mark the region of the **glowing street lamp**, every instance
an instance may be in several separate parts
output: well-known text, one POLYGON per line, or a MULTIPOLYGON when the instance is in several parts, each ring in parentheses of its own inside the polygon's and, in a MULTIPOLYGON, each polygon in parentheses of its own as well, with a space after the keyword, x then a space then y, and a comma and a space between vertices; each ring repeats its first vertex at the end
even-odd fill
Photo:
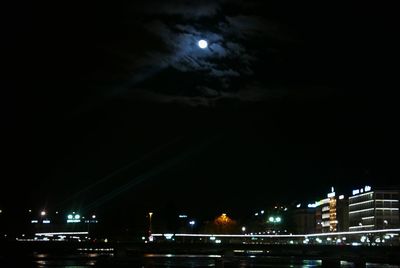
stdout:
POLYGON ((46 210, 45 212, 44 210, 40 212, 41 217, 42 216, 46 216, 46 210))
POLYGON ((149 227, 148 234, 149 232, 149 237, 151 237, 152 229, 152 218, 153 212, 149 212, 148 215, 149 213, 149 227))
POLYGON ((279 223, 283 220, 282 219, 280 216, 276 217, 271 216, 268 218, 268 222, 273 223, 279 223))
POLYGON ((197 223, 193 220, 191 220, 190 222, 189 220, 190 229, 191 227, 191 232, 193 232, 194 225, 197 223))
POLYGON ((68 215, 67 216, 67 223, 80 223, 81 221, 81 216, 78 214, 70 214, 68 215))

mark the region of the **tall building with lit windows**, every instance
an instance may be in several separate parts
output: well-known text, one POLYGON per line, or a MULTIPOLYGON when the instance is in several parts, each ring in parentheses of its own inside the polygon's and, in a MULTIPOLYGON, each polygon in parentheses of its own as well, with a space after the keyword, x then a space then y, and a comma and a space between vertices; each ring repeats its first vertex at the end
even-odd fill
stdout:
POLYGON ((327 194, 327 198, 325 198, 312 204, 309 204, 308 207, 312 208, 316 208, 316 232, 319 233, 335 232, 338 231, 338 226, 341 229, 345 228, 342 223, 337 219, 342 218, 342 210, 337 210, 343 206, 338 207, 338 203, 342 204, 341 203, 344 196, 339 196, 339 198, 336 198, 336 194, 332 186, 331 192, 327 194))
POLYGON ((318 202, 317 211, 317 216, 318 214, 317 221, 318 221, 320 226, 318 228, 317 226, 317 230, 323 233, 329 232, 331 228, 330 222, 333 217, 331 217, 330 210, 330 198, 327 198, 323 199, 318 202))
POLYGON ((369 185, 359 189, 353 190, 352 194, 349 198, 349 231, 372 230, 398 228, 400 227, 399 220, 399 190, 389 189, 378 189, 372 190, 372 189, 369 185))

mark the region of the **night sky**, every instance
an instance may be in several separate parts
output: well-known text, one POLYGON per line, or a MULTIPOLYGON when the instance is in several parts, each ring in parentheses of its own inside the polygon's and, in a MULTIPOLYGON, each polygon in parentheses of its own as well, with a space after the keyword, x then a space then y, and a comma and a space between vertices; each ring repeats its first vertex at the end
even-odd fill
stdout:
POLYGON ((396 13, 393 7, 361 4, 332 5, 316 3, 274 4, 263 1, 218 0, 210 1, 157 0, 104 4, 98 2, 60 3, 56 1, 32 5, 17 3, 4 7, 2 16, 3 40, 1 46, 6 71, 2 80, 1 114, 2 150, 4 154, 0 206, 18 209, 70 209, 106 212, 135 221, 143 221, 145 212, 151 210, 158 214, 166 205, 194 215, 209 217, 225 212, 238 216, 277 202, 289 203, 296 200, 314 200, 322 197, 334 186, 347 195, 353 188, 369 184, 375 186, 398 185, 399 144, 398 117, 398 51, 396 13), (201 39, 207 40, 210 46, 202 51, 196 44, 201 39))

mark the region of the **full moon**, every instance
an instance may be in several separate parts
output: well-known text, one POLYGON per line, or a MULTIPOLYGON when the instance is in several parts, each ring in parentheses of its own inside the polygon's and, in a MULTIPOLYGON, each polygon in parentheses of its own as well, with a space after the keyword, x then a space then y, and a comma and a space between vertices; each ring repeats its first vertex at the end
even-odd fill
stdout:
POLYGON ((208 47, 208 44, 206 40, 201 40, 198 42, 198 46, 202 49, 204 49, 208 47))

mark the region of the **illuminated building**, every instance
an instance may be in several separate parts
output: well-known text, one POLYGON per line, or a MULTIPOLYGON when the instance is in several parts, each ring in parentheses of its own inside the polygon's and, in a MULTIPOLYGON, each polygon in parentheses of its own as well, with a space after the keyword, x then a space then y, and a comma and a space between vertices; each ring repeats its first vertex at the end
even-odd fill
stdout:
POLYGON ((329 232, 330 228, 330 212, 329 214, 330 207, 329 202, 329 198, 326 198, 316 202, 316 220, 317 222, 316 231, 322 233, 329 232))
POLYGON ((324 233, 331 232, 336 232, 340 229, 345 229, 346 221, 344 218, 345 214, 347 217, 346 209, 343 208, 343 202, 344 196, 340 196, 339 198, 336 198, 336 194, 332 186, 331 192, 327 194, 327 198, 325 198, 312 204, 307 205, 310 208, 316 208, 316 232, 324 233), (343 220, 343 222, 339 222, 339 218, 343 220))
POLYGON ((96 214, 83 215, 74 212, 66 214, 52 213, 44 213, 40 212, 38 217, 31 218, 29 221, 30 225, 28 234, 43 234, 41 233, 58 234, 51 236, 50 240, 67 240, 73 238, 66 234, 80 233, 83 235, 84 232, 86 235, 82 237, 74 235, 74 237, 80 237, 76 239, 82 239, 88 236, 87 234, 94 235, 98 234, 98 218, 96 214))
POLYGON ((336 232, 337 230, 337 223, 338 225, 337 216, 336 204, 337 205, 336 199, 333 194, 333 196, 329 198, 329 232, 336 232))
POLYGON ((378 189, 372 190, 371 186, 365 186, 364 188, 353 190, 352 195, 349 199, 349 231, 370 230, 374 230, 395 228, 399 228, 399 191, 391 189, 378 189))

